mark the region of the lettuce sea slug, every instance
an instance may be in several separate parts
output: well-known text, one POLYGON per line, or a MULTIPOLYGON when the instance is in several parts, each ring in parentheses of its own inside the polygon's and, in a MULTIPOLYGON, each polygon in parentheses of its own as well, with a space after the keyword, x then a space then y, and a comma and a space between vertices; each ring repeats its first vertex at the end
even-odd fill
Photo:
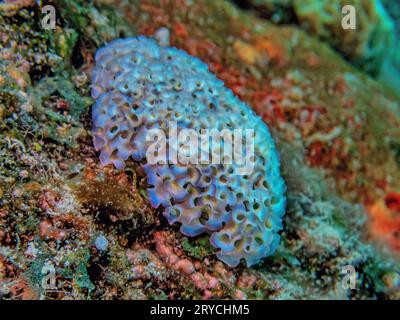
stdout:
MULTIPOLYGON (((285 210, 285 185, 280 173, 279 158, 272 138, 266 125, 251 108, 241 101, 210 71, 205 63, 179 49, 160 46, 155 40, 142 36, 115 40, 96 52, 92 80, 92 96, 96 101, 92 108, 94 146, 100 153, 101 165, 113 164, 118 169, 123 168, 128 157, 142 164, 147 176, 148 194, 152 206, 164 208, 164 215, 171 224, 178 222, 182 233, 188 236, 195 236, 207 231, 211 234, 210 241, 219 250, 216 256, 230 266, 237 266, 243 257, 249 267, 272 254, 279 243, 279 232, 282 228, 282 220, 285 210), (246 139, 245 152, 250 152, 251 170, 243 172, 243 165, 229 159, 229 153, 217 161, 191 161, 187 161, 172 151, 185 146, 185 141, 180 141, 180 134, 185 130, 201 135, 206 130, 237 132, 238 129, 252 130, 253 148, 247 146, 252 144, 246 139), (149 161, 148 150, 154 147, 155 142, 159 142, 157 152, 167 157, 165 161, 149 161), (172 129, 178 137, 178 141, 162 144, 159 140, 159 133, 170 134, 172 129), (158 137, 153 140, 155 131, 158 137)), ((199 145, 191 143, 202 156, 215 155, 217 148, 209 153, 202 150, 206 141, 202 140, 199 145)), ((219 140, 223 146, 234 140, 227 134, 228 140, 219 140)), ((235 155, 244 153, 233 148, 235 155)))

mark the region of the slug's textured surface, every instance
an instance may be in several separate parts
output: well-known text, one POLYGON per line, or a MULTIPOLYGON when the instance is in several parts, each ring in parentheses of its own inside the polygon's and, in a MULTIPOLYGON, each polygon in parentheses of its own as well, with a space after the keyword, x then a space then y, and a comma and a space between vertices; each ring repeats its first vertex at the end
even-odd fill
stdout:
POLYGON ((279 241, 278 231, 282 228, 282 218, 285 209, 284 182, 280 175, 279 160, 272 138, 267 127, 259 117, 229 89, 209 71, 207 65, 183 51, 170 47, 161 47, 154 40, 144 37, 115 40, 96 53, 92 82, 92 95, 96 102, 93 107, 93 140, 96 149, 100 151, 100 159, 103 166, 112 163, 118 168, 124 168, 124 163, 130 156, 136 161, 141 162, 146 173, 149 186, 148 193, 152 206, 165 208, 164 214, 170 223, 180 222, 182 234, 193 236, 206 232, 211 232, 211 243, 220 250, 217 254, 220 259, 231 266, 236 266, 243 257, 248 266, 273 253, 279 241), (155 128, 164 130, 167 136, 170 121, 176 121, 178 132, 187 127, 200 133, 200 129, 253 129, 255 133, 254 168, 250 175, 238 175, 239 168, 236 164, 210 165, 183 164, 151 165, 146 162, 146 151, 150 143, 145 141, 148 130, 155 128))

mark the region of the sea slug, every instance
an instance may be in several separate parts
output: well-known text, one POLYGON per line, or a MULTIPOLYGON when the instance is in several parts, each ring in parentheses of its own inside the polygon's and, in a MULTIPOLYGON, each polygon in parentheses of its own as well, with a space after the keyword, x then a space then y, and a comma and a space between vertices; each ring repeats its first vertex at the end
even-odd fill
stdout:
MULTIPOLYGON (((211 244, 218 249, 217 257, 234 268, 244 258, 248 267, 273 253, 279 242, 279 232, 282 228, 282 219, 285 212, 285 185, 280 173, 280 164, 274 142, 265 123, 220 80, 208 70, 208 66, 198 59, 177 48, 158 45, 156 41, 147 37, 139 37, 115 40, 96 52, 92 80, 92 96, 95 100, 92 110, 94 147, 100 152, 101 165, 112 164, 121 170, 129 157, 141 164, 146 172, 148 185, 148 196, 152 205, 164 207, 164 215, 171 224, 178 222, 182 233, 188 236, 195 236, 209 231, 211 244), (167 162, 149 163, 147 156, 148 149, 155 142, 148 138, 150 130, 160 130, 167 135, 174 125, 178 134, 187 128, 198 134, 210 128, 219 132, 224 130, 253 129, 254 147, 250 172, 243 174, 242 168, 236 161, 216 163, 182 163, 172 158, 171 153, 164 150, 158 150, 167 154, 167 162)), ((173 144, 168 142, 167 147, 174 149, 173 144)))

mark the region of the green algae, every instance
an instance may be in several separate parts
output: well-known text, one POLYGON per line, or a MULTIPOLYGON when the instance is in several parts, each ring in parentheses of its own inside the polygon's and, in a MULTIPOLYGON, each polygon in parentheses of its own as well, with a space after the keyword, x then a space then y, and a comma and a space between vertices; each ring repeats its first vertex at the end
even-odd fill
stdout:
MULTIPOLYGON (((279 147, 283 161, 282 167, 288 186, 288 212, 282 237, 282 245, 274 256, 250 270, 264 280, 258 280, 255 286, 244 290, 247 297, 253 299, 280 298, 395 298, 397 293, 390 293, 383 279, 387 273, 397 273, 400 267, 389 257, 381 256, 378 249, 366 243, 362 217, 366 213, 359 207, 337 199, 333 195, 334 188, 326 176, 319 171, 308 168, 301 157, 302 151, 291 144, 279 141, 279 147), (359 275, 359 290, 337 295, 341 282, 340 267, 349 264, 354 265, 359 275), (331 230, 330 237, 324 237, 325 232, 331 230), (337 247, 331 246, 337 242, 341 245, 337 247)), ((23 184, 17 173, 28 166, 19 159, 24 153, 22 147, 8 148, 6 137, 17 140, 11 142, 44 154, 49 152, 45 144, 39 143, 43 136, 66 149, 74 147, 89 149, 90 143, 81 141, 80 128, 87 128, 82 119, 87 116, 91 101, 87 98, 89 86, 86 82, 79 89, 72 79, 80 65, 76 63, 76 55, 83 49, 94 52, 96 45, 119 35, 118 21, 110 23, 110 15, 121 16, 92 3, 85 7, 84 1, 64 1, 65 7, 61 7, 62 24, 56 33, 47 32, 39 35, 30 34, 29 29, 36 30, 30 21, 20 30, 10 17, 4 20, 3 30, 23 31, 20 36, 44 52, 50 52, 59 58, 50 58, 41 64, 33 63, 32 50, 26 49, 19 51, 33 67, 35 76, 29 76, 24 88, 8 75, 6 68, 9 62, 0 61, 0 71, 5 81, 0 87, 0 103, 3 107, 0 139, 2 143, 0 151, 1 177, 2 181, 11 176, 19 180, 18 187, 23 184), (68 115, 56 110, 53 103, 60 99, 67 101, 69 105, 68 115), (21 104, 31 102, 34 110, 30 113, 20 109, 21 104), (103 26, 91 26, 99 16, 105 16, 103 26), (70 129, 60 135, 57 129, 63 124, 71 125, 70 129), (25 132, 21 125, 29 126, 34 135, 25 132), (25 89, 29 94, 29 100, 18 92, 25 89), (18 120, 10 117, 18 112, 18 120)), ((88 263, 93 255, 87 247, 87 243, 75 235, 79 239, 68 242, 70 248, 61 254, 63 258, 56 269, 58 277, 72 281, 75 285, 71 290, 71 297, 104 298, 102 291, 117 288, 119 298, 140 298, 167 299, 172 287, 178 286, 178 298, 202 298, 202 292, 192 284, 180 281, 182 277, 173 276, 160 283, 168 288, 153 289, 160 285, 155 274, 132 289, 132 265, 126 258, 127 243, 113 244, 110 250, 110 262, 105 267, 108 283, 91 281, 91 273, 88 269, 88 263)), ((9 190, 5 190, 4 196, 0 197, 1 211, 11 207, 12 212, 7 220, 7 231, 14 230, 19 234, 36 234, 37 225, 45 216, 27 201, 38 196, 25 197, 21 200, 11 199, 9 190), (26 206, 32 206, 28 214, 20 215, 21 202, 26 202, 26 206)), ((33 274, 30 280, 33 287, 39 287, 43 276, 41 272, 46 260, 53 259, 53 254, 45 250, 47 239, 37 245, 42 252, 31 265, 23 258, 26 242, 22 236, 17 245, 1 243, 0 252, 12 264, 33 274)), ((184 253, 190 258, 202 260, 207 257, 210 261, 209 271, 213 272, 215 262, 212 258, 214 254, 206 236, 194 239, 180 238, 184 253)), ((229 20, 225 15, 215 29, 206 26, 207 36, 222 47, 226 46, 227 40, 224 31, 229 20)), ((387 122, 377 123, 382 117, 382 113, 368 118, 376 124, 371 134, 384 139, 387 122)), ((211 16, 216 9, 227 8, 226 12, 237 17, 237 11, 226 4, 206 2, 205 13, 211 16)), ((153 228, 151 224, 142 230, 140 226, 131 226, 139 236, 134 238, 136 244, 144 246, 149 232, 153 228)), ((375 88, 360 101, 374 112, 370 97, 380 90, 368 80, 363 81, 361 88, 375 88)), ((111 225, 107 230, 107 236, 116 239, 125 239, 129 235, 111 225)), ((221 297, 233 298, 236 285, 223 284, 221 297)), ((320 42, 316 41, 310 46, 299 44, 293 52, 297 54, 321 46, 320 42)), ((400 150, 394 138, 391 142, 391 150, 396 156, 399 165, 400 150)), ((258 72, 262 76, 278 74, 283 71, 266 68, 258 72)), ((257 33, 262 34, 278 29, 257 25, 257 33)), ((254 27, 254 20, 249 16, 245 19, 238 19, 246 22, 246 26, 254 27)), ((102 228, 95 219, 90 225, 92 231, 102 228)), ((289 69, 302 62, 294 57, 289 69)), ((244 269, 240 267, 232 271, 238 276, 244 269)), ((229 61, 233 56, 228 48, 225 55, 229 61)), ((41 183, 55 187, 44 177, 41 183)), ((133 27, 127 27, 126 34, 135 32, 133 27)), ((67 248, 63 243, 57 242, 57 248, 67 248)), ((332 61, 337 61, 336 55, 328 55, 332 61)), ((166 266, 160 273, 168 274, 166 266)), ((78 164, 84 166, 76 159, 70 159, 78 164)), ((309 74, 315 74, 315 70, 310 69, 309 74)))
POLYGON ((87 41, 98 46, 106 41, 119 37, 124 36, 126 37, 135 35, 131 25, 130 27, 119 11, 115 11, 108 4, 96 5, 92 2, 88 3, 82 0, 62 0, 57 3, 58 8, 61 13, 62 18, 66 21, 66 23, 76 30, 82 38, 81 41, 87 41))
POLYGON ((211 246, 209 240, 209 236, 201 236, 203 237, 199 237, 192 241, 185 237, 182 241, 182 248, 190 255, 202 261, 204 258, 214 253, 215 249, 211 246))
POLYGON ((90 258, 90 253, 88 248, 81 248, 76 251, 68 254, 63 262, 61 263, 65 266, 58 272, 63 276, 68 279, 73 279, 77 286, 81 289, 87 289, 89 292, 95 289, 95 288, 89 277, 87 269, 87 265, 90 258))

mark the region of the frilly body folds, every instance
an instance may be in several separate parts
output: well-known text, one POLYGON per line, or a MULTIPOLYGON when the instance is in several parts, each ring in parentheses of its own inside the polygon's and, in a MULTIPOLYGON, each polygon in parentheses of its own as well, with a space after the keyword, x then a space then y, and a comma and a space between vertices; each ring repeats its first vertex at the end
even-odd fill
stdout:
POLYGON ((128 157, 141 163, 147 176, 149 200, 153 206, 165 208, 164 213, 170 224, 177 222, 181 224, 181 232, 188 236, 195 236, 205 232, 211 233, 210 242, 219 250, 217 257, 231 266, 237 266, 243 257, 249 267, 274 252, 279 242, 279 232, 282 228, 282 219, 285 212, 285 185, 280 173, 280 164, 274 142, 265 123, 209 70, 207 64, 177 48, 159 46, 155 40, 142 36, 132 38, 114 40, 96 52, 92 80, 92 96, 96 101, 92 108, 93 130, 93 144, 100 153, 101 165, 114 164, 117 169, 123 168, 128 157), (254 168, 250 175, 239 175, 237 164, 149 164, 146 160, 146 152, 149 142, 145 140, 148 131, 155 128, 166 131, 173 120, 179 130, 190 128, 198 132, 202 129, 253 129, 255 133, 254 168))

